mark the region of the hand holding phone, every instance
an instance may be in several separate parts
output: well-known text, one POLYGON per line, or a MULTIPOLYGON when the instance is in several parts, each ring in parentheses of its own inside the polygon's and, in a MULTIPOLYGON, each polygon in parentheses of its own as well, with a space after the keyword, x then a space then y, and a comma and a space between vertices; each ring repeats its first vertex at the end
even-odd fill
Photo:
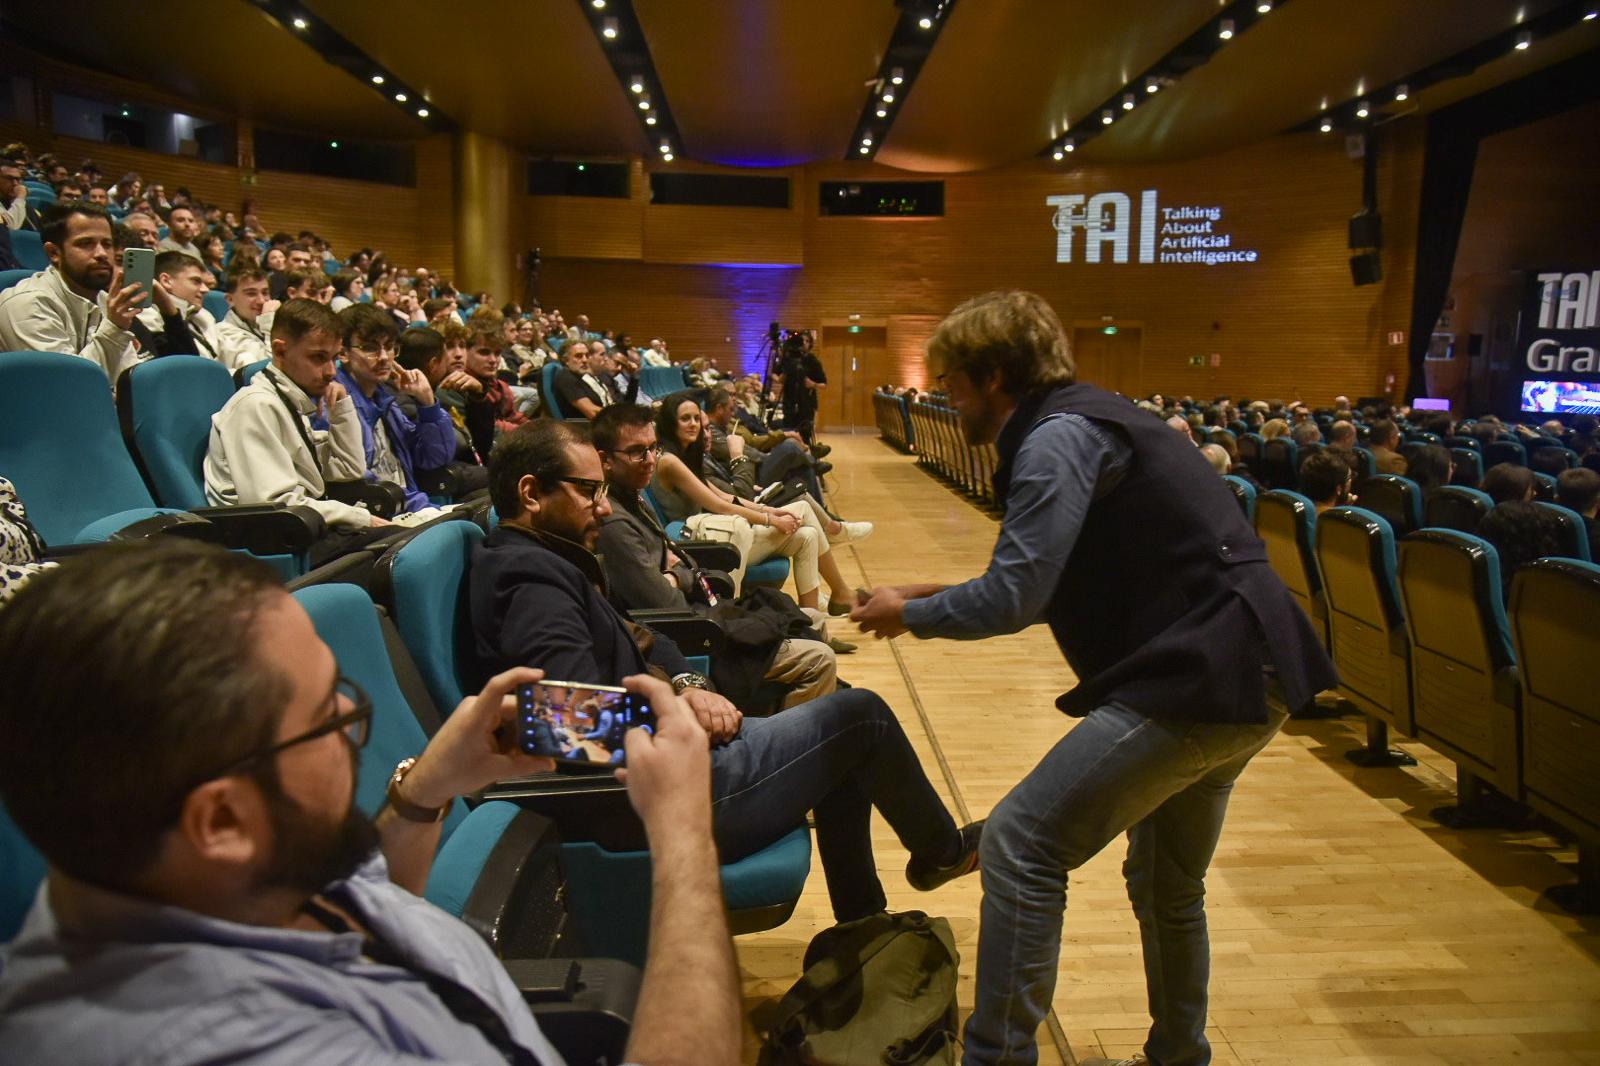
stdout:
POLYGON ((518 747, 527 754, 552 758, 559 764, 609 770, 625 765, 624 735, 633 727, 654 731, 656 718, 648 700, 623 688, 544 680, 518 686, 518 747))
POLYGON ((122 286, 140 285, 141 290, 133 304, 137 310, 150 306, 154 291, 154 270, 155 252, 151 248, 126 248, 122 254, 122 286))

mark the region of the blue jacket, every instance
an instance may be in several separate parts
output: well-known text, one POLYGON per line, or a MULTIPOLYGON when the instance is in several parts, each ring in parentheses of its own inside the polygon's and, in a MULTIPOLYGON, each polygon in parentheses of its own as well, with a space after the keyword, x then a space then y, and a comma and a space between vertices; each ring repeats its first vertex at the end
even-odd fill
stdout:
POLYGON ((335 377, 349 393, 361 418, 364 446, 370 480, 374 458, 374 431, 381 418, 387 425, 396 456, 405 475, 406 511, 413 512, 431 505, 428 497, 417 487, 414 473, 417 468, 429 470, 447 466, 454 457, 456 446, 454 429, 450 417, 437 402, 418 409, 418 420, 414 423, 396 404, 394 391, 386 385, 379 385, 374 398, 369 398, 363 394, 345 368, 341 366, 335 377))

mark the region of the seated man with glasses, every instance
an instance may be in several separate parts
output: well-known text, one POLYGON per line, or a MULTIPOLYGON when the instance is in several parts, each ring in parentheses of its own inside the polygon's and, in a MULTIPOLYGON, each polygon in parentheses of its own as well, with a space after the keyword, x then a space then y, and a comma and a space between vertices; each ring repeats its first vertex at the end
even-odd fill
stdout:
POLYGON ((372 305, 356 303, 338 314, 344 329, 344 350, 336 381, 343 385, 361 418, 368 479, 392 482, 405 490, 405 513, 431 515, 437 511, 416 484, 415 471, 435 469, 449 464, 457 447, 452 419, 438 403, 428 377, 421 370, 400 368, 395 361, 400 333, 391 315, 372 305), (398 402, 397 391, 410 397, 416 404, 416 420, 409 417, 398 402))
POLYGON ((672 642, 630 623, 606 600, 604 574, 594 552, 601 523, 612 513, 600 459, 585 424, 539 419, 502 437, 490 457, 490 492, 500 522, 474 551, 470 573, 469 610, 478 667, 484 675, 535 663, 554 681, 612 685, 648 670, 666 675, 705 729, 711 742, 713 829, 722 861, 733 862, 768 846, 798 826, 814 810, 818 844, 836 921, 846 922, 870 916, 888 906, 871 845, 870 822, 874 806, 910 853, 907 876, 913 886, 925 891, 976 869, 980 822, 959 830, 932 786, 892 710, 876 695, 860 687, 826 694, 767 718, 746 718, 691 669, 672 642))
MULTIPOLYGON (((23 834, 45 857, 48 873, 17 938, 0 951, 0 1061, 74 1063, 512 1063, 533 1066, 561 1061, 480 933, 422 899, 448 806, 495 781, 552 768, 509 744, 516 686, 542 677, 534 668, 503 672, 456 708, 420 755, 397 766, 375 823, 356 806, 358 751, 368 734, 373 707, 340 669, 306 612, 264 563, 178 538, 100 546, 31 581, 0 614, 0 797, 23 834)), ((639 676, 625 682, 655 708, 657 731, 627 734, 628 793, 649 835, 656 906, 626 1060, 642 1064, 736 1061, 740 1039, 737 977, 712 843, 706 735, 664 682, 639 676)))

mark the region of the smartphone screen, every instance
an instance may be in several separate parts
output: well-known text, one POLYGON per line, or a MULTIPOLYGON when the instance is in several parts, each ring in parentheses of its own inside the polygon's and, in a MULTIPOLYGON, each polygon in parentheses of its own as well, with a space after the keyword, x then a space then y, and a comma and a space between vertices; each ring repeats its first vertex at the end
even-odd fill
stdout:
POLYGON ((621 688, 552 681, 541 681, 518 686, 518 743, 525 753, 553 758, 560 762, 610 767, 625 766, 624 735, 631 727, 654 731, 654 715, 648 701, 621 688))
POLYGON ((122 287, 138 283, 144 288, 136 306, 143 308, 150 306, 153 298, 154 267, 155 251, 147 248, 129 248, 124 250, 122 260, 122 287))

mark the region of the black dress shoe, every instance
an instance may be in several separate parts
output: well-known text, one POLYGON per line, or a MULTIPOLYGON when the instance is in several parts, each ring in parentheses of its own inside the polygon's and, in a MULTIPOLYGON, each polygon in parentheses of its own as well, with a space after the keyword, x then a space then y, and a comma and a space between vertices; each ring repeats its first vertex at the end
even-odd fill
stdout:
POLYGON ((979 866, 979 848, 985 820, 978 820, 960 828, 961 846, 959 856, 953 863, 945 866, 937 866, 920 861, 914 856, 907 862, 906 873, 908 882, 918 891, 930 891, 952 880, 977 870, 979 866))
POLYGON ((824 461, 816 463, 814 469, 816 474, 820 476, 829 473, 833 469, 833 465, 829 462, 824 461))
POLYGON ((814 442, 809 448, 811 455, 816 459, 822 459, 832 451, 831 446, 818 442, 814 442))

